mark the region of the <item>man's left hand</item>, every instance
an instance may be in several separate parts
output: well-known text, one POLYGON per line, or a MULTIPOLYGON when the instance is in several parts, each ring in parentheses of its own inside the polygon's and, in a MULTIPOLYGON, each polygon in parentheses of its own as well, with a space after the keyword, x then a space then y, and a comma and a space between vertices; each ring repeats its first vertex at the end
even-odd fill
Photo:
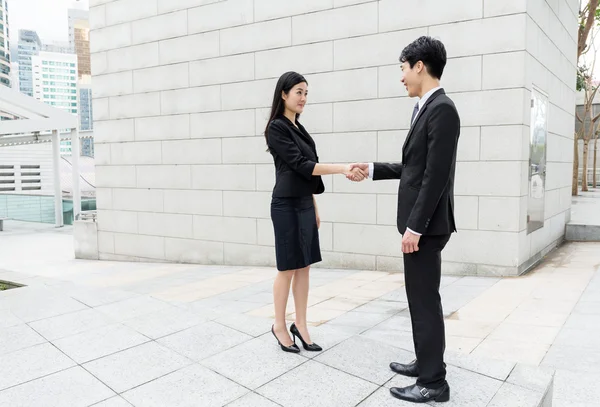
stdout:
POLYGON ((414 234, 407 230, 403 233, 402 244, 402 253, 411 253, 415 252, 419 250, 418 244, 421 236, 414 234))

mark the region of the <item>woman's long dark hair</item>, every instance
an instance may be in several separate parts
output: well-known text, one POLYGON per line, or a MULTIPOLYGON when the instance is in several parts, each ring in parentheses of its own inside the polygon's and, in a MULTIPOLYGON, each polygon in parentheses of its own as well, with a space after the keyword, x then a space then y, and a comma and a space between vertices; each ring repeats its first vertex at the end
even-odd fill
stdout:
MULTIPOLYGON (((300 83, 308 83, 304 77, 300 74, 292 71, 283 74, 278 81, 274 93, 270 115, 264 133, 267 144, 268 146, 268 131, 270 123, 278 116, 284 114, 285 108, 285 104, 282 98, 282 92, 288 94, 292 88, 300 83)), ((296 119, 300 116, 297 113, 296 119)))

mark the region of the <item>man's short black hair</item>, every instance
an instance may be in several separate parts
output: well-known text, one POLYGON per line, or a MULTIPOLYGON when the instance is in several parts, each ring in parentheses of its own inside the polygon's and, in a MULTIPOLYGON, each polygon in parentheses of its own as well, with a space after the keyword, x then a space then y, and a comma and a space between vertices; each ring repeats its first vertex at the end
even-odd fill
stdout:
POLYGON ((411 68, 419 61, 422 61, 426 67, 429 74, 435 78, 441 79, 442 75, 447 59, 445 47, 441 41, 428 36, 421 36, 404 48, 399 59, 401 63, 408 62, 411 68))

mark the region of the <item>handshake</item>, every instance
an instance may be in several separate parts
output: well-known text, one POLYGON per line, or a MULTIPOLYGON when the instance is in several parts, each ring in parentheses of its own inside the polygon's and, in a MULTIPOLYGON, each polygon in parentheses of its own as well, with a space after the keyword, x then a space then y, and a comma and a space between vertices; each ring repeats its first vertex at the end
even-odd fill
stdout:
POLYGON ((348 180, 356 182, 360 182, 369 177, 369 163, 354 163, 352 164, 348 164, 345 169, 344 174, 348 180))

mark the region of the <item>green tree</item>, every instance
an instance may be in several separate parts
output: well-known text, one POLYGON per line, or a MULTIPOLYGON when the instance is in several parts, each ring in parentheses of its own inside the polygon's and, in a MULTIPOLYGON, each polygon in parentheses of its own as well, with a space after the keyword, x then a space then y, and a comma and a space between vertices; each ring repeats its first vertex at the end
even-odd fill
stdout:
MULTIPOLYGON (((585 129, 585 121, 588 114, 591 121, 591 103, 597 90, 592 89, 591 82, 591 73, 593 69, 588 69, 585 64, 581 63, 581 57, 593 47, 593 35, 589 36, 600 20, 600 11, 599 6, 600 0, 580 0, 579 26, 578 31, 577 56, 578 67, 576 87, 578 91, 586 91, 586 106, 590 95, 590 109, 585 109, 584 119, 577 115, 577 119, 582 123, 581 129, 585 129)), ((574 133, 574 154, 573 167, 572 196, 578 195, 578 170, 579 166, 578 139, 585 135, 574 133)), ((585 139, 584 141, 584 160, 587 159, 585 139)), ((587 183, 582 183, 582 187, 587 191, 587 183)), ((587 162, 584 162, 584 168, 587 168, 587 162)), ((584 171, 584 179, 588 178, 584 171)), ((593 128, 594 119, 591 128, 593 128)))

